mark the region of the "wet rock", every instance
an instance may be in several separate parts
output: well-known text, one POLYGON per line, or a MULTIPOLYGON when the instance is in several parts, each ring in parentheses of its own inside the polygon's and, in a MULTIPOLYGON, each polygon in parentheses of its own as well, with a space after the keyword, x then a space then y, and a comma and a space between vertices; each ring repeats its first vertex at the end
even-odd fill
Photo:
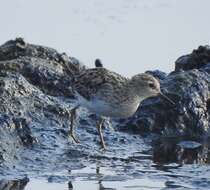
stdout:
POLYGON ((19 156, 18 153, 18 149, 19 149, 23 146, 27 146, 27 147, 31 146, 35 142, 35 138, 32 135, 31 131, 26 122, 24 118, 15 118, 5 114, 0 114, 0 143, 0 155, 1 166, 6 163, 8 166, 14 163, 14 160, 17 160, 19 156))
POLYGON ((22 118, 16 118, 15 117, 14 122, 18 136, 21 140, 21 142, 22 142, 24 146, 29 146, 33 145, 36 141, 36 138, 32 136, 30 126, 29 128, 29 124, 27 120, 28 119, 22 118))
MULTIPOLYGON (((210 160, 209 159, 209 142, 202 142, 198 139, 191 139, 184 140, 177 138, 162 138, 155 141, 153 143, 153 159, 154 163, 159 164, 157 165, 164 164, 176 163, 179 164, 190 164, 197 163, 204 164, 209 164, 210 160), (199 140, 200 142, 195 141, 195 140, 199 140)), ((168 170, 171 167, 169 166, 168 170)))
POLYGON ((210 47, 208 46, 199 46, 198 49, 192 50, 194 51, 190 54, 182 56, 176 60, 175 65, 175 71, 185 70, 198 69, 202 68, 204 66, 209 63, 210 63, 210 47))
MULTIPOLYGON (((52 131, 58 134, 58 132, 62 126, 66 126, 69 119, 69 102, 73 101, 73 95, 70 87, 72 74, 75 74, 85 68, 74 58, 69 57, 65 54, 60 54, 56 51, 50 48, 28 44, 21 38, 9 41, 0 47, 0 130, 0 164, 11 167, 15 166, 16 161, 23 159, 22 152, 26 147, 29 148, 36 144, 42 144, 46 138, 50 146, 59 147, 56 143, 58 142, 54 140, 57 137, 53 136, 51 141, 48 139, 50 135, 48 127, 51 126, 55 127, 52 131), (44 130, 40 133, 40 127, 47 126, 46 131, 44 130), (68 97, 68 102, 64 102, 66 101, 65 97, 68 97), (69 71, 73 72, 70 75, 69 71)), ((62 132, 62 137, 66 134, 62 132)))
POLYGON ((29 44, 25 42, 22 38, 16 38, 18 39, 8 41, 0 47, 0 70, 3 71, 17 72, 25 77, 31 83, 45 92, 51 95, 61 96, 61 95, 70 97, 73 96, 70 86, 71 82, 72 75, 76 74, 85 68, 79 61, 72 57, 68 57, 65 53, 60 54, 55 50, 51 48, 35 45, 29 44))
POLYGON ((0 180, 0 189, 3 190, 24 190, 26 186, 29 181, 29 179, 27 178, 22 178, 24 179, 7 180, 0 180))
POLYGON ((71 58, 67 56, 63 53, 63 54, 58 53, 57 51, 51 48, 37 45, 30 44, 25 42, 23 38, 16 38, 15 40, 11 40, 0 46, 0 61, 11 60, 26 56, 29 57, 35 57, 52 61, 59 62, 68 62, 73 61, 70 63, 75 64, 75 69, 77 66, 77 62, 79 61, 73 62, 77 59, 73 58, 71 58))
POLYGON ((159 70, 156 70, 152 71, 146 71, 145 73, 149 74, 160 80, 164 80, 166 78, 167 74, 166 73, 159 70))

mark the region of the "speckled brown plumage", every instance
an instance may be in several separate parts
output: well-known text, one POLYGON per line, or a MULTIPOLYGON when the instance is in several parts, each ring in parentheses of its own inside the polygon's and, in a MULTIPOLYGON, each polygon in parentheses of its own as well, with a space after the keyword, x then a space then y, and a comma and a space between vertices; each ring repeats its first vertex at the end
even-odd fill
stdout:
POLYGON ((119 91, 118 90, 123 88, 128 81, 128 79, 114 72, 112 72, 104 68, 95 68, 91 69, 88 69, 86 70, 75 78, 74 89, 75 90, 81 95, 88 100, 89 100, 95 96, 96 96, 99 91, 104 91, 102 90, 106 89, 110 92, 109 93, 115 92, 115 90, 119 91))

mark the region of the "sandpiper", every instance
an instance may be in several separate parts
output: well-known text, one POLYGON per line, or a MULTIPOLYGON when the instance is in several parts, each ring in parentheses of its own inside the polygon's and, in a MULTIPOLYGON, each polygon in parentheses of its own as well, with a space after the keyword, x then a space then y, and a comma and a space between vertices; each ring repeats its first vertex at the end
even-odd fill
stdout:
POLYGON ((73 89, 78 100, 78 104, 71 110, 70 121, 70 135, 76 143, 80 141, 74 136, 74 120, 76 116, 76 110, 81 106, 86 107, 90 111, 100 116, 100 118, 97 124, 97 128, 99 133, 100 141, 103 149, 107 149, 106 148, 102 133, 102 126, 104 122, 104 117, 113 118, 127 118, 133 115, 136 111, 141 101, 147 98, 155 96, 162 96, 173 105, 175 103, 166 96, 162 94, 160 88, 160 84, 158 80, 152 76, 148 74, 138 74, 130 78, 124 77, 103 67, 97 67, 95 68, 87 69, 78 75, 74 77, 74 82, 73 89))

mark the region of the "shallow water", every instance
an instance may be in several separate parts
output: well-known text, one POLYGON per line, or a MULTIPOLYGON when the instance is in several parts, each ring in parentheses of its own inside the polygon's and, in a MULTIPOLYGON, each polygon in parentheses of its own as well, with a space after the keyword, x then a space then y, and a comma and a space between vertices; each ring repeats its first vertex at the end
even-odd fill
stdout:
MULTIPOLYGON (((11 179, 15 175, 19 180, 20 184, 16 183, 12 185, 6 185, 8 190, 18 189, 33 190, 38 189, 55 190, 53 189, 67 190, 73 188, 73 190, 84 190, 88 189, 95 190, 115 189, 118 190, 141 189, 145 190, 156 189, 209 189, 210 185, 210 173, 209 140, 201 143, 191 140, 183 141, 175 139, 164 139, 151 142, 147 137, 142 137, 132 144, 134 148, 129 150, 127 143, 124 144, 128 152, 115 152, 115 149, 119 149, 115 143, 109 149, 107 152, 102 152, 98 150, 94 150, 95 152, 91 153, 87 156, 82 155, 81 150, 82 144, 79 147, 75 146, 67 156, 57 155, 66 159, 64 160, 61 159, 55 163, 45 163, 50 161, 42 159, 41 166, 36 166, 37 162, 29 163, 35 165, 31 169, 29 165, 27 171, 24 165, 24 170, 17 168, 10 173, 5 179, 0 181, 0 187, 11 179), (25 181, 26 176, 28 180, 25 184, 21 186, 21 181, 25 181), (137 144, 141 147, 136 146, 137 144)), ((118 136, 122 132, 116 132, 118 136)), ((121 135, 125 135, 126 139, 129 137, 122 133, 121 135)), ((136 135, 129 134, 131 137, 136 135)))
POLYGON ((48 180, 32 179, 26 187, 25 190, 33 190, 42 188, 51 189, 49 190, 58 189, 69 189, 69 185, 70 183, 74 190, 83 190, 90 189, 95 190, 110 189, 119 189, 123 190, 130 189, 159 189, 165 187, 164 182, 147 178, 132 179, 128 179, 126 180, 120 177, 116 177, 116 173, 109 170, 105 168, 100 168, 96 166, 92 165, 92 166, 84 168, 85 169, 77 170, 73 171, 71 175, 74 176, 81 176, 76 179, 77 180, 69 181, 64 183, 60 183, 50 182, 50 180, 48 180))

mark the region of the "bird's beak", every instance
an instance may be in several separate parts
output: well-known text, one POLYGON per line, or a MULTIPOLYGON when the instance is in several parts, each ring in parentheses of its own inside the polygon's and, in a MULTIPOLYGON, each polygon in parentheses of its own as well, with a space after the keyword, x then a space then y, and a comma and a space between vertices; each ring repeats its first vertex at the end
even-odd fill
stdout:
POLYGON ((161 92, 160 91, 159 95, 173 105, 175 105, 175 102, 173 101, 168 97, 161 92))

